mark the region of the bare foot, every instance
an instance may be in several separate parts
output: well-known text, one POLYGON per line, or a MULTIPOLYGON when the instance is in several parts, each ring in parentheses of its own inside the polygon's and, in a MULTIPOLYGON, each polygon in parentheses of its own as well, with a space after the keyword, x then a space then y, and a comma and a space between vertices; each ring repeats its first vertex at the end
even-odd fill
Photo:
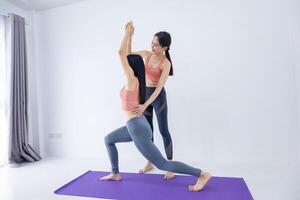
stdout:
POLYGON ((139 172, 141 174, 146 173, 152 170, 153 168, 154 170, 154 168, 151 162, 148 162, 143 169, 140 169, 139 172))
POLYGON ((202 190, 211 178, 212 176, 207 172, 202 171, 200 176, 199 176, 195 185, 189 185, 189 190, 192 191, 196 192, 202 190))
POLYGON ((170 180, 174 178, 175 176, 175 174, 171 172, 167 171, 165 175, 164 176, 165 181, 166 180, 170 180))
POLYGON ((100 180, 102 180, 107 181, 108 180, 119 181, 123 178, 119 175, 121 174, 117 174, 111 173, 111 174, 101 177, 100 180))

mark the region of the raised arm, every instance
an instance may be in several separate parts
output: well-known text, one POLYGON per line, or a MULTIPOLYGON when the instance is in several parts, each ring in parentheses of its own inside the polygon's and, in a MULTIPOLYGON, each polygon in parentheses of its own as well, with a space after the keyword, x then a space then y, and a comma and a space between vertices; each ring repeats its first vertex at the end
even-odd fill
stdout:
POLYGON ((134 73, 132 69, 129 65, 127 58, 128 53, 127 48, 127 46, 128 40, 131 34, 133 28, 132 23, 133 22, 129 22, 126 27, 125 32, 125 34, 121 43, 121 45, 119 51, 119 55, 121 62, 124 74, 129 78, 133 78, 134 77, 134 73))
MULTIPOLYGON (((132 42, 132 38, 134 31, 134 27, 132 24, 132 29, 131 34, 130 34, 128 39, 127 42, 127 50, 126 48, 127 55, 132 54, 131 48, 132 42)), ((126 26, 125 31, 128 26, 130 22, 126 24, 126 26)))
MULTIPOLYGON (((127 47, 126 51, 127 55, 131 54, 135 54, 139 55, 143 58, 145 59, 148 54, 152 52, 145 50, 143 50, 132 52, 132 38, 134 31, 134 27, 131 23, 132 27, 132 30, 130 35, 129 36, 127 43, 127 47)), ((126 24, 126 29, 130 24, 130 22, 126 24)))

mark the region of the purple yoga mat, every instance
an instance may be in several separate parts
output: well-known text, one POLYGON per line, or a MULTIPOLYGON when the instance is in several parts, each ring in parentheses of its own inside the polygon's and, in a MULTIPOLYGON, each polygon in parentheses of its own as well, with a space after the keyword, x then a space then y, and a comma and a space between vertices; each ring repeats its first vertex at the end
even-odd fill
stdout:
POLYGON ((199 192, 191 192, 187 189, 189 184, 194 184, 197 177, 177 175, 174 179, 167 181, 163 179, 163 175, 159 174, 142 174, 144 175, 133 173, 121 173, 122 179, 121 181, 100 181, 99 178, 109 173, 110 172, 92 171, 87 171, 87 172, 55 191, 56 194, 78 196, 99 198, 127 200, 164 200, 168 199, 177 200, 236 200, 254 200, 246 184, 242 178, 213 177, 206 186, 205 189, 199 192))

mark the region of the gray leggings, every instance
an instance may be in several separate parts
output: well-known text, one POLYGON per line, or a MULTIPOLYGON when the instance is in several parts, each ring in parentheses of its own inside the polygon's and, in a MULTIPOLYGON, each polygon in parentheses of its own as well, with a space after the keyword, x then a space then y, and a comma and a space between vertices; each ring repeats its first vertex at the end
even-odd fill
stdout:
POLYGON ((151 142, 152 132, 150 126, 147 121, 144 115, 136 118, 131 119, 127 121, 126 125, 112 132, 105 137, 105 143, 108 153, 113 173, 119 173, 118 160, 118 152, 115 144, 122 142, 129 142, 133 141, 135 145, 140 152, 146 159, 152 163, 158 168, 162 170, 176 173, 192 175, 197 177, 201 175, 201 170, 190 166, 181 162, 175 161, 166 160, 152 141, 151 142))
MULTIPOLYGON (((163 139, 165 151, 167 159, 172 160, 173 156, 173 150, 172 139, 169 131, 168 124, 168 110, 166 92, 164 88, 163 87, 160 93, 156 99, 147 107, 144 113, 145 116, 152 130, 152 140, 154 143, 153 130, 154 130, 153 123, 153 111, 154 109, 156 114, 159 130, 163 139)), ((156 89, 155 87, 146 87, 146 99, 148 99, 156 89)))

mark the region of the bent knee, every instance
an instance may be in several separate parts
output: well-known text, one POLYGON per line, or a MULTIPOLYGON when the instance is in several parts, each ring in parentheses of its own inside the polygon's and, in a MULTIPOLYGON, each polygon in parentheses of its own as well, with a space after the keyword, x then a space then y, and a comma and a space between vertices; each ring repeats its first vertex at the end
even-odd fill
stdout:
POLYGON ((110 135, 106 135, 104 138, 105 145, 108 145, 112 143, 111 137, 108 136, 110 135))

